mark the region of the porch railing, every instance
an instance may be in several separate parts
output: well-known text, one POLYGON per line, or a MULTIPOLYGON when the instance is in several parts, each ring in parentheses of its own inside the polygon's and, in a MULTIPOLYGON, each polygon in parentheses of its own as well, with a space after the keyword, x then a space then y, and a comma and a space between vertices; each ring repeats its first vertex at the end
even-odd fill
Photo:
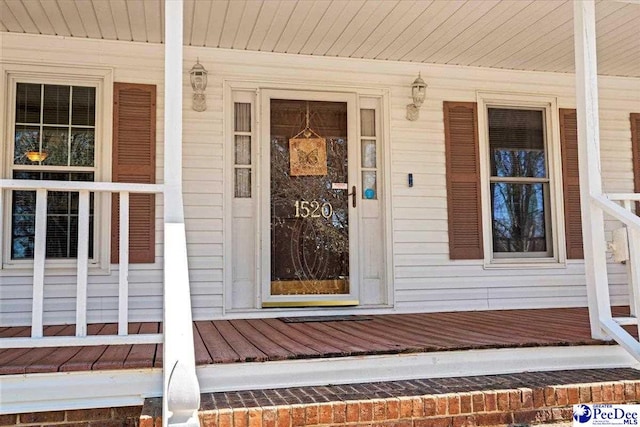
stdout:
POLYGON ((640 193, 623 194, 591 195, 591 200, 594 205, 622 223, 626 229, 626 240, 621 244, 626 244, 628 252, 627 267, 629 289, 630 317, 624 317, 600 316, 600 327, 640 362, 640 342, 621 326, 634 325, 640 329, 640 217, 632 213, 633 202, 640 202, 640 193))
POLYGON ((129 195, 133 193, 154 194, 163 194, 163 185, 155 184, 139 184, 100 182, 39 181, 27 180, 0 180, 0 213, 4 212, 2 204, 5 197, 5 191, 36 191, 34 251, 33 264, 33 287, 31 333, 30 337, 0 338, 0 348, 19 348, 105 345, 162 343, 163 334, 128 334, 129 260, 129 195), (78 235, 76 285, 76 307, 75 336, 44 336, 44 297, 46 257, 47 207, 47 194, 51 191, 74 192, 79 194, 78 215, 78 235), (89 233, 90 193, 107 193, 119 195, 119 243, 118 304, 118 335, 87 335, 87 296, 89 264, 89 233))

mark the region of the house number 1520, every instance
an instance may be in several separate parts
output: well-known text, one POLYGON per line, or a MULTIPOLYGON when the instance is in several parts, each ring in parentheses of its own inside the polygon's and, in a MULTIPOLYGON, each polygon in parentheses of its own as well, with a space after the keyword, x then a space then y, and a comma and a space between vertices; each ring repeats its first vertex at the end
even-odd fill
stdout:
POLYGON ((306 201, 295 201, 295 218, 309 218, 307 217, 316 218, 323 217, 328 220, 333 214, 333 209, 332 205, 328 202, 321 204, 317 201, 306 201))

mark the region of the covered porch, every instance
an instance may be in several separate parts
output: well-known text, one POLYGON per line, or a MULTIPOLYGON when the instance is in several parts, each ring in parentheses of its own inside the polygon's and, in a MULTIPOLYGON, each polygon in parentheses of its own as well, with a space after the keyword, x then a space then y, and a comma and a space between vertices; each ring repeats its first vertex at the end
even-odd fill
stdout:
MULTIPOLYGON (((588 310, 584 308, 553 309, 374 315, 197 321, 193 323, 196 369, 202 393, 331 384, 347 384, 422 378, 435 378, 563 369, 606 369, 635 366, 635 360, 612 341, 591 339, 588 310)), ((163 344, 112 345, 5 349, 0 351, 0 372, 3 384, 3 413, 15 413, 45 408, 53 402, 47 382, 53 375, 66 374, 68 383, 55 387, 60 407, 79 407, 107 392, 111 399, 126 405, 141 405, 144 398, 162 395, 163 344), (23 396, 28 392, 32 401, 25 407, 23 396), (77 390, 78 383, 86 384, 80 397, 77 390)), ((129 323, 129 334, 160 333, 163 326, 157 322, 129 323)), ((44 335, 61 337, 74 334, 73 325, 44 327, 44 335)), ((91 324, 88 329, 89 336, 113 334, 117 324, 91 324)), ((29 336, 30 327, 14 327, 0 329, 1 337, 29 336)), ((627 317, 629 310, 625 307, 614 307, 614 315, 627 317)))
MULTIPOLYGON (((60 408, 139 404, 144 397, 164 395, 165 411, 173 411, 176 423, 194 421, 199 392, 440 376, 452 376, 537 370, 635 366, 640 350, 637 338, 640 276, 637 269, 640 223, 631 208, 640 197, 625 184, 608 194, 603 189, 601 175, 595 33, 597 7, 605 33, 602 70, 610 76, 638 77, 633 54, 616 61, 617 43, 632 49, 628 32, 616 32, 616 18, 638 13, 634 0, 619 2, 561 2, 530 2, 542 21, 550 23, 543 30, 549 50, 543 55, 533 27, 504 46, 503 41, 526 21, 529 11, 509 9, 513 2, 460 3, 424 2, 420 5, 422 18, 437 16, 433 27, 423 27, 406 5, 374 7, 367 1, 362 10, 380 18, 380 25, 361 41, 360 29, 338 20, 335 40, 323 39, 322 24, 342 14, 326 2, 301 2, 296 12, 295 29, 286 29, 275 2, 253 11, 240 2, 224 2, 224 14, 205 2, 146 2, 142 14, 138 2, 130 10, 137 18, 129 19, 127 7, 113 8, 113 23, 146 21, 150 33, 125 35, 130 24, 101 26, 105 34, 80 34, 55 28, 66 20, 58 18, 49 31, 39 28, 48 14, 33 13, 52 4, 19 1, 3 4, 2 31, 51 34, 50 43, 58 45, 60 35, 152 43, 146 45, 131 43, 131 49, 150 50, 155 61, 164 54, 164 88, 164 140, 151 136, 151 143, 160 142, 164 167, 151 167, 151 175, 164 175, 163 184, 114 183, 107 172, 102 183, 28 182, 0 175, 0 210, 10 211, 1 205, 11 191, 36 191, 31 313, 31 326, 0 328, 0 371, 3 383, 3 409, 10 413, 60 408), (357 61, 379 59, 381 79, 372 74, 363 81, 379 92, 387 129, 387 145, 398 144, 398 164, 389 165, 383 191, 388 191, 385 257, 387 285, 377 307, 343 311, 354 318, 300 322, 269 318, 249 292, 252 320, 237 319, 247 307, 228 310, 236 289, 230 277, 232 245, 221 237, 228 232, 232 192, 229 160, 233 155, 221 136, 231 113, 225 110, 231 89, 224 86, 229 79, 255 79, 249 71, 235 73, 235 50, 249 49, 285 53, 314 62, 314 43, 321 56, 344 56, 357 61), (560 91, 557 76, 575 72, 577 97, 563 95, 564 106, 576 106, 580 159, 580 195, 585 259, 584 266, 560 254, 557 268, 574 269, 582 287, 586 281, 586 308, 487 311, 393 314, 404 301, 403 313, 424 310, 434 291, 423 285, 425 271, 445 271, 450 281, 430 277, 465 294, 464 281, 473 281, 475 270, 460 276, 459 266, 483 269, 484 263, 449 262, 445 241, 436 241, 446 221, 444 189, 444 142, 423 141, 443 129, 439 115, 423 116, 422 129, 405 120, 404 107, 411 91, 400 68, 411 62, 461 67, 457 71, 474 83, 458 94, 443 69, 434 77, 440 92, 430 108, 440 114, 450 92, 457 101, 475 100, 477 90, 532 90, 511 82, 492 86, 468 71, 468 67, 503 68, 539 74, 553 91, 560 91), (75 325, 53 325, 45 320, 47 192, 79 192, 79 259, 70 272, 74 282, 68 295, 76 304, 75 325), (129 193, 156 194, 161 214, 157 230, 162 246, 152 245, 152 256, 164 253, 157 270, 161 289, 153 307, 165 321, 131 323, 129 300, 129 193), (110 241, 119 248, 119 268, 112 271, 118 291, 111 308, 119 323, 88 323, 88 290, 92 286, 87 266, 91 194, 120 194, 120 207, 111 214, 122 226, 110 241), (184 53, 193 58, 211 48, 223 58, 208 118, 197 117, 182 104, 187 104, 184 53), (628 280, 630 309, 611 308, 606 253, 612 222, 628 231, 616 243, 627 247, 627 265, 619 268, 628 280), (443 184, 409 200, 404 178, 417 167, 410 158, 429 144, 437 149, 421 153, 440 160, 435 173, 422 177, 443 184), (394 221, 392 203, 406 203, 405 210, 429 208, 434 229, 404 228, 424 213, 415 211, 394 221), (243 22, 254 18, 256 33, 268 40, 257 47, 243 22), (494 62, 455 59, 467 51, 489 59, 495 51, 494 62), (384 49, 375 53, 389 28, 397 28, 384 49), (216 29, 220 43, 204 41, 209 27, 216 29), (191 299, 204 301, 193 323, 191 299), (291 49, 267 47, 278 40, 289 41, 291 49), (200 174, 212 175, 203 197, 200 174), (303 39, 294 36, 308 30, 309 46, 297 46, 303 39), (359 33, 347 47, 339 35, 359 33), (409 54, 407 41, 415 38, 419 42, 409 54), (576 40, 575 69, 572 54, 572 33, 576 40), (215 134, 215 144, 200 144, 215 134), (568 17, 574 7, 575 30, 568 17), (195 292, 192 286, 194 276, 201 283, 195 292), (409 248, 424 243, 417 255, 409 248), (161 27, 161 14, 166 16, 164 36, 161 27), (445 55, 453 44, 460 50, 445 55), (605 212, 614 219, 605 224, 605 212), (405 276, 393 272, 398 265, 405 276)), ((341 57, 326 72, 308 73, 312 88, 321 93, 326 78, 342 90, 358 86, 344 77, 366 64, 341 57), (345 67, 342 76, 333 76, 335 64, 345 67)), ((100 80, 107 96, 125 67, 112 65, 100 80)), ((103 20, 107 14, 83 8, 69 22, 81 23, 88 15, 103 20)), ((257 92, 272 84, 263 70, 264 87, 239 87, 239 91, 257 92)), ((264 55, 262 67, 280 62, 281 57, 264 55)), ((352 3, 342 6, 354 16, 360 12, 352 3)), ((123 71, 133 81, 150 77, 123 71)), ((306 91, 310 82, 301 80, 294 87, 306 91)), ((104 135, 106 153, 110 152, 110 131, 104 135)), ((13 53, 15 62, 26 61, 21 53, 13 53)), ((247 282, 250 292, 260 292, 256 284, 247 282)), ((561 231, 564 225, 560 214, 555 223, 561 231)), ((103 247, 103 264, 111 265, 103 247)), ((362 29, 368 16, 359 15, 362 29)), ((142 277, 146 270, 130 268, 142 277)), ((557 294, 574 297, 568 289, 557 294)), ((101 25, 86 24, 91 32, 101 25)))
MULTIPOLYGON (((214 364, 220 364, 330 358, 490 349, 612 345, 613 341, 594 340, 590 335, 587 308, 565 308, 561 309, 514 310, 408 314, 289 317, 278 318, 194 321, 193 326, 197 366, 204 367, 214 364)), ((0 351, 0 374, 7 375, 60 372, 97 371, 115 369, 162 368, 162 344, 131 344, 90 347, 51 347, 36 349, 6 349, 0 351)), ((129 334, 162 333, 162 324, 153 322, 129 323, 129 334)), ((71 336, 74 332, 73 324, 44 327, 44 336, 71 336)), ((109 335, 114 333, 117 324, 89 324, 88 335, 109 335)), ((30 336, 30 327, 6 327, 0 329, 0 337, 30 336)), ((614 307, 615 316, 629 316, 628 307, 614 307)))

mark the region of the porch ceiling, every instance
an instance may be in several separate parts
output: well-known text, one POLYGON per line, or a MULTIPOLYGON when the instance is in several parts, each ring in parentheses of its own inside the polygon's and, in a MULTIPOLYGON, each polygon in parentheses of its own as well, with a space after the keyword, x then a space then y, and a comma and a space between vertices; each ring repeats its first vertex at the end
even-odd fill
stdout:
MULTIPOLYGON (((184 0, 185 8, 184 40, 186 45, 296 54, 372 59, 560 72, 574 72, 572 0, 569 0, 323 0, 184 0)), ((0 31, 157 43, 163 42, 163 0, 0 0, 0 31)), ((596 4, 599 74, 640 77, 640 38, 638 34, 640 3, 635 0, 603 0, 596 4)))

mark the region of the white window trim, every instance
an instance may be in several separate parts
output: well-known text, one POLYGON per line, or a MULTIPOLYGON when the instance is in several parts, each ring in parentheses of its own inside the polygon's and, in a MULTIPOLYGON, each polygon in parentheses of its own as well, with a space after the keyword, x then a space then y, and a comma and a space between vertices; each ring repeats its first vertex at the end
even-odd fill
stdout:
POLYGON ((481 181, 481 195, 484 255, 484 268, 566 268, 566 254, 563 193, 562 188, 562 168, 557 98, 543 95, 490 92, 477 92, 478 120, 479 154, 481 181), (488 125, 488 107, 527 108, 543 110, 545 127, 545 149, 547 157, 550 198, 549 212, 551 219, 551 235, 549 240, 553 249, 553 255, 549 257, 494 257, 493 252, 492 223, 490 192, 490 167, 488 125))
MULTIPOLYGON (((17 82, 44 84, 77 85, 87 85, 96 87, 95 162, 94 181, 110 181, 111 177, 112 132, 113 98, 113 69, 102 67, 80 67, 55 64, 3 63, 0 67, 1 80, 0 87, 0 127, 6 131, 2 136, 4 143, 0 142, 0 153, 5 161, 0 161, 0 178, 11 179, 9 174, 13 169, 13 137, 15 114, 15 90, 17 82)), ((94 258, 90 261, 89 274, 109 274, 110 262, 110 223, 111 195, 96 193, 94 212, 94 258)), ((3 202, 4 207, 0 216, 0 275, 25 276, 33 275, 33 260, 10 260, 10 240, 1 237, 11 235, 11 209, 9 192, 5 191, 3 202)), ((76 275, 77 262, 73 259, 47 259, 47 274, 56 275, 76 275)))

